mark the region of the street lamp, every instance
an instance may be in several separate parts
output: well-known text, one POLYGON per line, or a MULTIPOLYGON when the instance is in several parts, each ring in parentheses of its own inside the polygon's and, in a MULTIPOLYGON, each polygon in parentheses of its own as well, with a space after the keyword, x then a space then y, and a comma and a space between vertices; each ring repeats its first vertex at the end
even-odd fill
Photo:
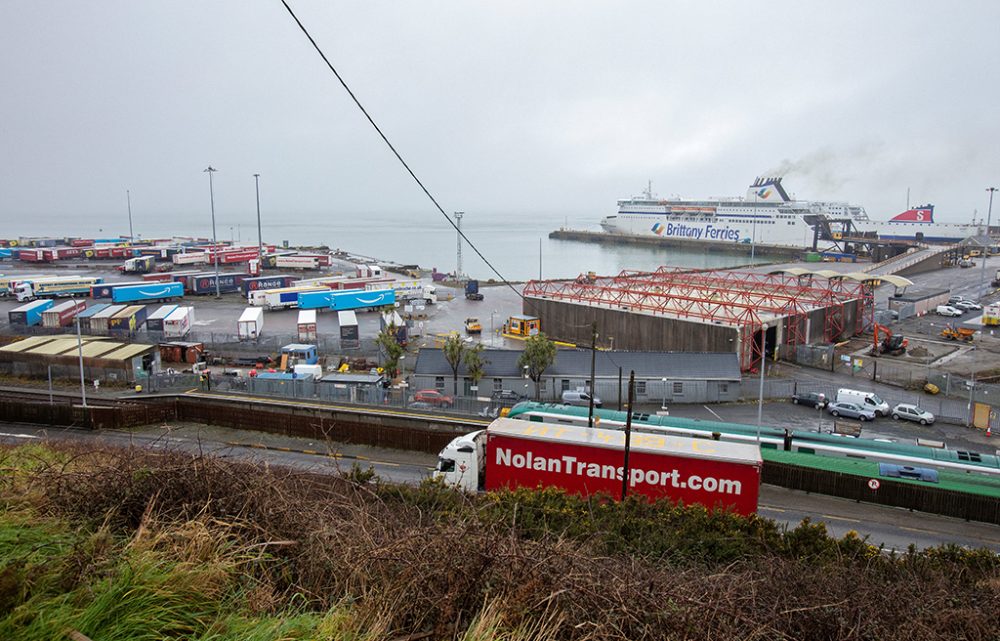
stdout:
POLYGON ((762 418, 764 387, 764 374, 766 362, 766 347, 767 325, 766 323, 761 326, 761 353, 760 370, 759 389, 758 410, 757 421, 756 440, 759 447, 760 445, 762 418))
MULTIPOLYGON (((74 317, 76 325, 78 344, 79 367, 80 375, 80 381, 82 402, 82 406, 86 409, 87 405, 85 386, 84 371, 84 364, 82 350, 82 338, 81 334, 79 314, 74 317)), ((75 308, 76 306, 75 299, 71 299, 75 308)))
POLYGON ((259 254, 258 257, 261 262, 263 258, 262 243, 261 221, 260 212, 259 187, 259 180, 260 174, 258 173, 253 174, 255 181, 256 205, 257 215, 258 237, 259 254))
POLYGON ((132 215, 130 201, 130 191, 126 189, 127 198, 127 202, 129 222, 130 238, 130 243, 134 243, 133 227, 132 220, 132 215))
POLYGON ((213 237, 213 251, 212 255, 215 266, 215 277, 216 299, 221 298, 219 269, 218 252, 218 246, 216 234, 216 228, 214 206, 214 188, 212 174, 218 171, 209 165, 203 172, 208 173, 210 181, 210 195, 213 237))
POLYGON ((990 187, 985 190, 989 192, 989 200, 988 215, 986 231, 987 244, 981 258, 981 274, 977 300, 982 305, 982 300, 985 295, 984 285, 985 281, 985 271, 987 258, 990 254, 990 248, 992 244, 990 233, 990 228, 992 204, 994 192, 997 191, 997 187, 990 187))

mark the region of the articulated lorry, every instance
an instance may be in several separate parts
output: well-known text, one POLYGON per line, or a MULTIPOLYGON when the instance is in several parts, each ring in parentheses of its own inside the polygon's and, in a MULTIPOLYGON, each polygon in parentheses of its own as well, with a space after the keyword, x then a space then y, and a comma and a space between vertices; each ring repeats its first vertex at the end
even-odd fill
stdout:
POLYGON ((113 287, 111 291, 111 298, 113 303, 117 304, 121 303, 167 301, 184 296, 184 286, 180 283, 169 283, 149 282, 137 285, 122 285, 113 287))
POLYGON ((441 451, 435 476, 460 489, 468 491, 553 487, 584 496, 603 494, 618 500, 622 497, 623 479, 627 479, 627 493, 641 495, 651 500, 665 498, 688 505, 699 504, 709 508, 731 510, 744 516, 756 512, 762 461, 757 445, 636 432, 631 433, 627 468, 625 462, 625 435, 623 431, 523 421, 499 417, 484 430, 457 437, 441 451))
POLYGON ((102 283, 104 279, 97 277, 71 277, 30 278, 17 282, 13 289, 14 296, 20 302, 26 302, 40 298, 64 297, 88 294, 93 286, 102 283))

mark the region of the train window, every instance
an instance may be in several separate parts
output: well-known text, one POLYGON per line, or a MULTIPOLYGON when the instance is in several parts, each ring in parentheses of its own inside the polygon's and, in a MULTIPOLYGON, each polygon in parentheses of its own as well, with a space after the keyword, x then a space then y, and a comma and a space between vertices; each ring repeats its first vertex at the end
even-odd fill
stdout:
POLYGON ((632 413, 632 421, 647 421, 650 419, 650 415, 647 413, 632 413))
POLYGON ((760 446, 762 450, 763 449, 772 449, 776 450, 778 449, 777 444, 774 443, 762 442, 760 446))
POLYGON ((803 447, 799 447, 797 450, 798 452, 808 454, 815 454, 815 450, 812 448, 803 447))
POLYGON ((848 458, 855 458, 864 460, 866 457, 862 455, 850 454, 847 455, 848 458))
POLYGON ((538 415, 533 414, 529 415, 529 421, 536 422, 544 422, 544 418, 543 417, 539 415, 538 415))
POLYGON ((975 452, 957 451, 958 459, 965 461, 976 462, 978 463, 983 461, 980 454, 975 452))

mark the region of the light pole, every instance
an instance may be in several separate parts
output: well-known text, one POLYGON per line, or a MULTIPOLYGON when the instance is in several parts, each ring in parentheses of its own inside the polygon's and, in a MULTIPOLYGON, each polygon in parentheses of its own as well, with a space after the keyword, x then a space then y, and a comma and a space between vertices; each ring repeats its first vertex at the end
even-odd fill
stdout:
POLYGON ((259 252, 258 259, 262 260, 263 257, 262 244, 261 219, 260 214, 259 183, 260 174, 258 173, 253 174, 255 181, 256 203, 257 215, 258 237, 258 242, 259 252))
POLYGON ((988 220, 987 221, 986 232, 987 244, 981 258, 981 274, 977 300, 982 305, 982 300, 985 295, 984 282, 985 284, 985 271, 987 258, 990 254, 990 248, 992 244, 990 233, 990 226, 993 195, 997 188, 995 187, 990 187, 985 190, 989 192, 988 220))
POLYGON ((127 202, 129 222, 130 238, 130 243, 134 243, 133 227, 132 220, 132 215, 130 201, 130 190, 126 190, 127 198, 127 202))
POLYGON ((768 328, 766 324, 762 324, 761 333, 761 353, 760 370, 759 389, 758 410, 757 421, 756 440, 759 447, 760 444, 760 438, 762 422, 763 398, 764 392, 764 376, 766 361, 766 337, 768 328))
POLYGON ((208 173, 210 181, 210 197, 213 235, 213 251, 212 255, 215 266, 215 279, 216 299, 221 298, 219 275, 218 246, 216 232, 215 214, 214 209, 214 188, 212 174, 218 171, 209 165, 203 172, 208 173))
POLYGON ((491 329, 490 336, 491 337, 490 344, 491 347, 495 347, 495 339, 494 318, 495 314, 499 312, 495 309, 491 311, 491 320, 490 325, 491 329))
POLYGON ((667 409, 666 405, 667 383, 667 378, 662 376, 661 380, 663 387, 663 399, 661 405, 661 410, 665 411, 667 409))
MULTIPOLYGON (((82 338, 80 326, 79 313, 75 317, 78 342, 79 369, 80 373, 80 379, 82 403, 83 407, 87 408, 84 373, 84 364, 82 350, 82 338)), ((72 299, 74 304, 75 307, 75 299, 72 299)))

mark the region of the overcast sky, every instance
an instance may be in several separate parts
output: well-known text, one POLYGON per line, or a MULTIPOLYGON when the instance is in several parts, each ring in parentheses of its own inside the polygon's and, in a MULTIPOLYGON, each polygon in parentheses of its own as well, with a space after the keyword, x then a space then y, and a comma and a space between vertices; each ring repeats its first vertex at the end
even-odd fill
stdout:
MULTIPOLYGON (((975 208, 985 217, 988 185, 1000 185, 1000 77, 1000 2, 882 2, 427 2, 289 0, 302 20, 362 101, 447 211, 611 214, 616 199, 640 192, 648 179, 660 195, 737 196, 760 173, 783 170, 787 190, 808 199, 848 200, 863 205, 875 219, 902 212, 909 187, 912 203, 935 202, 939 221, 969 222, 975 208)), ((61 2, 35 0, 0 4, 0 219, 6 232, 28 232, 33 217, 94 215, 123 209, 127 187, 148 213, 186 215, 207 209, 206 165, 218 167, 215 184, 220 213, 253 207, 253 173, 259 172, 267 209, 293 218, 324 215, 328 221, 368 212, 434 213, 276 0, 61 2)))

